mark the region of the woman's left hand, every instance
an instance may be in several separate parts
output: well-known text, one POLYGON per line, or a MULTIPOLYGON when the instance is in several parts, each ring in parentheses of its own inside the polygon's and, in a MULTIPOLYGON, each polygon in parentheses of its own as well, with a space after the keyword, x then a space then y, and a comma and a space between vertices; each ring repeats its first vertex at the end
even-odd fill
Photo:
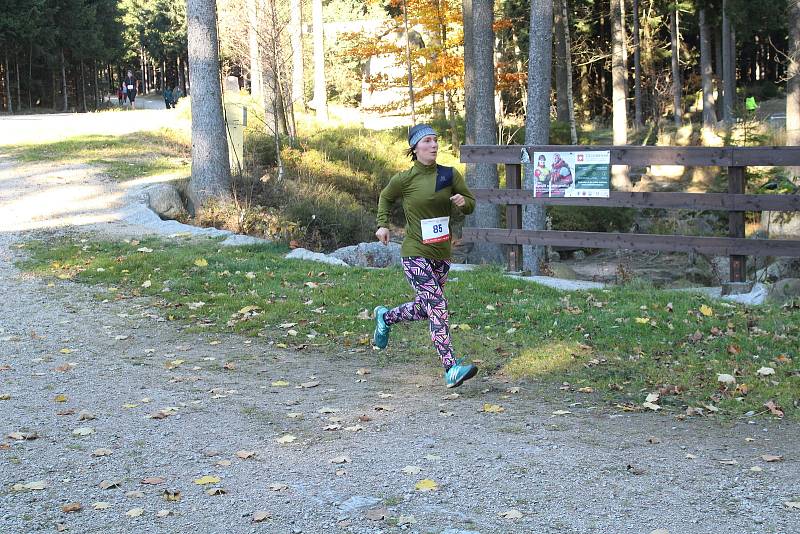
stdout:
POLYGON ((451 195, 450 199, 452 203, 459 207, 461 207, 465 206, 466 202, 464 198, 461 194, 456 194, 452 196, 451 195))

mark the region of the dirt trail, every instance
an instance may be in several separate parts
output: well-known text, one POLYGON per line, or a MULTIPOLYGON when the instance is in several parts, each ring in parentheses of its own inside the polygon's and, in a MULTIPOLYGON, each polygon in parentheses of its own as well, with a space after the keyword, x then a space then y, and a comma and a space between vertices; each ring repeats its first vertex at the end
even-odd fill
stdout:
POLYGON ((117 235, 136 234, 137 228, 119 225, 113 215, 120 201, 118 187, 88 169, 81 179, 57 181, 65 172, 45 172, 36 164, 22 165, 0 154, 0 211, 14 215, 0 220, 0 394, 0 480, 0 532, 51 532, 60 524, 70 532, 316 533, 320 532, 647 533, 660 527, 672 533, 745 532, 791 533, 800 531, 800 511, 783 503, 800 501, 797 424, 762 420, 723 426, 713 420, 678 421, 666 415, 616 413, 598 399, 576 399, 552 387, 479 378, 459 389, 455 399, 428 365, 375 365, 373 353, 308 353, 274 349, 265 339, 191 332, 167 320, 145 299, 115 300, 110 290, 61 281, 51 284, 18 271, 12 262, 24 252, 18 244, 44 231, 73 235, 83 232, 117 235), (39 212, 34 198, 58 186, 63 209, 39 212), (416 491, 415 485, 426 478, 438 483, 436 491, 416 491), (484 403, 501 404, 506 411, 495 414, 481 412, 484 403), (36 440, 16 440, 8 434, 36 432, 36 440), (194 482, 207 474, 221 480, 203 487, 194 482), (14 489, 14 485, 44 482, 45 489, 14 489), (251 521, 256 511, 267 511, 271 517, 258 524, 251 521), (60 507, 80 502, 83 510, 65 514, 60 507), (164 491, 180 491, 180 501, 166 501, 164 491), (763 454, 782 455, 782 462, 764 462, 763 454), (80 410, 89 410, 95 419, 80 421, 80 410), (225 494, 207 495, 208 488, 222 488, 225 494), (101 221, 90 218, 98 212, 109 215, 101 221), (81 187, 93 188, 89 196, 79 193, 81 187), (92 455, 103 447, 110 455, 92 455), (295 441, 278 443, 289 434, 295 441))

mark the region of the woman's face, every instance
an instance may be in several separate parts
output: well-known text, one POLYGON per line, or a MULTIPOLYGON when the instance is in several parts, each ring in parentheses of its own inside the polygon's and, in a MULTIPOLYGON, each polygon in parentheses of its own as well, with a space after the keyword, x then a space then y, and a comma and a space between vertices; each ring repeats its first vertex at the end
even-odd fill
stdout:
POLYGON ((419 161, 425 165, 430 165, 436 161, 438 150, 437 136, 433 135, 429 135, 424 137, 418 142, 414 151, 419 161))

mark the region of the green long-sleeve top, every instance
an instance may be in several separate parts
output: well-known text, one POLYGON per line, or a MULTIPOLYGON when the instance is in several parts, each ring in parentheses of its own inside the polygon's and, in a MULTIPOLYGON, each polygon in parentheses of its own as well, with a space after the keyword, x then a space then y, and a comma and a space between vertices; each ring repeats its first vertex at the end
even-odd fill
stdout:
POLYGON ((465 198, 465 205, 460 209, 463 214, 471 214, 475 207, 475 197, 468 188, 464 179, 457 170, 453 169, 452 183, 437 190, 437 164, 425 165, 416 160, 411 168, 393 176, 387 185, 381 192, 378 205, 377 222, 378 227, 388 227, 391 206, 398 198, 402 199, 406 223, 406 235, 401 247, 401 257, 419 256, 437 260, 446 260, 451 258, 451 240, 435 243, 423 244, 422 239, 421 220, 449 216, 453 209, 458 209, 450 202, 450 197, 459 193, 465 198))

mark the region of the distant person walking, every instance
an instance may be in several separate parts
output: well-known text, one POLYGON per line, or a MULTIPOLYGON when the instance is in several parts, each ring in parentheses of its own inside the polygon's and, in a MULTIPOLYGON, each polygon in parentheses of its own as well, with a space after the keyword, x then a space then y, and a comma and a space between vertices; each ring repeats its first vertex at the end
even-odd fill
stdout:
POLYGON ((137 92, 137 81, 133 74, 131 70, 127 70, 127 75, 124 81, 125 86, 127 91, 127 96, 131 104, 131 109, 135 109, 135 99, 137 92))
POLYGON ((381 243, 388 244, 390 236, 389 219, 392 204, 399 199, 403 202, 406 235, 401 248, 402 264, 406 278, 416 293, 414 300, 391 309, 379 305, 374 309, 376 323, 372 343, 381 350, 387 346, 391 324, 428 319, 431 338, 443 366, 445 384, 448 388, 456 387, 477 374, 477 367, 455 358, 451 344, 449 325, 448 302, 444 295, 444 288, 451 263, 450 216, 455 207, 466 215, 472 213, 475 206, 475 199, 459 172, 454 168, 437 165, 438 142, 435 130, 426 124, 412 127, 408 135, 409 153, 414 164, 411 168, 393 176, 381 192, 378 207, 376 236, 381 243))
POLYGON ((168 88, 167 86, 164 90, 163 96, 165 103, 166 109, 170 109, 175 106, 174 105, 173 94, 172 89, 168 88))

